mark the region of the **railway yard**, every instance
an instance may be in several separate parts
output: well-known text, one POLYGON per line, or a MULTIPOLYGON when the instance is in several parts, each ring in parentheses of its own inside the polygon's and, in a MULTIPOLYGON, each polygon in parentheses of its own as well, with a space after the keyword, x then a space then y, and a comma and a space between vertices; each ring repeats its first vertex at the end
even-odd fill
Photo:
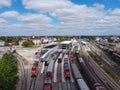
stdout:
MULTIPOLYGON (((44 48, 44 53, 40 53, 43 49, 43 47, 39 48, 26 48, 16 49, 16 53, 14 55, 16 56, 19 63, 19 68, 20 68, 19 72, 20 76, 19 81, 17 85, 17 90, 120 90, 120 83, 116 81, 107 74, 93 59, 88 53, 87 51, 93 50, 95 52, 96 48, 95 50, 90 43, 85 45, 79 41, 78 42, 76 46, 72 46, 70 50, 66 49, 61 49, 57 46, 56 46, 52 48, 44 48)), ((105 60, 101 59, 104 61, 107 60, 105 64, 105 66, 107 62, 111 64, 118 65, 112 61, 105 59, 105 60)), ((119 69, 116 69, 112 67, 113 71, 118 75, 119 78, 119 72, 118 74, 119 69)), ((96 53, 99 54, 99 52, 96 53)))

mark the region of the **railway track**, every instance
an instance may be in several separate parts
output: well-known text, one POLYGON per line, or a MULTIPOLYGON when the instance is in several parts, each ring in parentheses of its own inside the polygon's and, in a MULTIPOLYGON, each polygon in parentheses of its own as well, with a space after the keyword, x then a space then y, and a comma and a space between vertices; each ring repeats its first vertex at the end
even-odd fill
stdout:
POLYGON ((15 54, 17 57, 19 61, 21 69, 21 81, 20 85, 21 83, 20 88, 19 90, 43 90, 43 82, 44 76, 41 70, 43 65, 45 64, 41 62, 40 61, 38 68, 39 66, 38 71, 38 73, 36 78, 31 78, 31 70, 32 66, 31 64, 30 66, 28 62, 26 62, 25 58, 24 58, 20 55, 19 54, 15 54), (29 66, 29 67, 28 69, 28 64, 29 66))
POLYGON ((103 52, 94 45, 92 44, 92 45, 88 43, 89 46, 93 52, 96 52, 97 55, 98 57, 101 57, 103 64, 104 64, 109 67, 111 70, 114 71, 117 75, 120 76, 120 66, 110 59, 110 58, 107 57, 103 52), (93 46, 92 45, 93 45, 93 46))
POLYGON ((53 90, 58 90, 58 81, 57 77, 58 67, 58 59, 56 59, 54 65, 55 63, 54 68, 53 82, 52 84, 53 90))
POLYGON ((36 78, 35 89, 33 90, 43 90, 44 78, 45 74, 44 76, 44 73, 41 73, 42 67, 44 64, 45 63, 40 62, 39 67, 39 69, 38 74, 36 78))
POLYGON ((102 69, 97 66, 96 65, 95 67, 95 62, 92 62, 91 65, 94 65, 94 68, 97 68, 95 69, 94 70, 101 80, 106 86, 109 90, 120 90, 120 86, 118 85, 117 84, 110 76, 107 76, 109 75, 105 73, 102 69))
POLYGON ((91 57, 90 58, 87 52, 83 52, 86 54, 86 57, 89 57, 90 61, 89 62, 90 65, 96 74, 98 78, 99 76, 99 79, 103 82, 101 83, 105 83, 104 84, 108 89, 109 90, 120 90, 120 86, 107 74, 106 75, 105 71, 102 70, 94 61, 91 57))
POLYGON ((18 60, 20 64, 21 70, 21 78, 22 76, 21 81, 21 86, 20 90, 40 90, 35 88, 37 87, 36 84, 37 83, 41 82, 36 79, 40 78, 39 75, 41 69, 40 66, 41 68, 42 63, 41 62, 39 66, 40 70, 39 68, 38 74, 36 78, 31 78, 31 68, 29 67, 28 69, 28 65, 25 65, 26 62, 24 63, 25 60, 20 60, 23 58, 21 56, 16 54, 18 60))
POLYGON ((58 60, 55 61, 54 72, 54 79, 53 80, 56 84, 57 80, 57 74, 58 70, 57 72, 58 64, 58 60))
POLYGON ((66 79, 67 90, 71 90, 71 84, 70 79, 66 79))
POLYGON ((87 68, 89 69, 90 73, 92 73, 92 78, 94 78, 95 82, 98 82, 102 84, 101 80, 99 78, 96 73, 93 69, 89 63, 88 59, 87 61, 88 57, 87 59, 88 56, 84 55, 82 57, 84 58, 85 62, 87 68))
POLYGON ((40 72, 41 68, 40 67, 42 66, 42 62, 40 62, 38 66, 38 72, 37 77, 31 78, 29 90, 39 90, 38 83, 40 83, 41 82, 39 78, 40 78, 40 74, 42 74, 40 72))
POLYGON ((35 90, 36 78, 32 78, 31 81, 30 85, 29 90, 35 90))
MULTIPOLYGON (((37 77, 34 79, 36 79, 35 82, 34 89, 31 90, 42 90, 43 86, 43 82, 42 81, 44 80, 40 80, 44 78, 41 77, 41 71, 43 63, 41 61, 39 64, 37 77), (41 83, 41 84, 40 85, 40 83, 41 83)), ((33 84, 34 84, 34 83, 33 82, 33 84)))
POLYGON ((19 63, 21 69, 20 70, 21 75, 20 80, 21 84, 20 82, 20 90, 27 90, 27 79, 28 71, 28 67, 26 66, 25 65, 23 58, 17 54, 13 54, 16 56, 19 63))
POLYGON ((58 82, 58 86, 59 90, 63 90, 62 89, 61 86, 62 88, 61 81, 62 81, 61 78, 62 78, 61 75, 61 63, 58 63, 58 68, 57 69, 58 73, 57 71, 58 82))
POLYGON ((88 84, 91 89, 92 90, 94 90, 94 84, 96 83, 100 83, 102 86, 103 84, 101 80, 97 75, 96 73, 89 64, 86 60, 86 58, 84 58, 85 63, 86 65, 85 64, 86 68, 87 69, 83 69, 83 68, 82 66, 82 70, 84 70, 88 69, 87 73, 90 73, 88 74, 86 76, 86 71, 83 71, 83 73, 85 77, 85 78, 88 82, 88 84), (90 78, 91 75, 91 80, 90 78), (90 77, 89 75, 90 74, 90 77), (89 78, 89 79, 88 80, 88 78, 89 78))

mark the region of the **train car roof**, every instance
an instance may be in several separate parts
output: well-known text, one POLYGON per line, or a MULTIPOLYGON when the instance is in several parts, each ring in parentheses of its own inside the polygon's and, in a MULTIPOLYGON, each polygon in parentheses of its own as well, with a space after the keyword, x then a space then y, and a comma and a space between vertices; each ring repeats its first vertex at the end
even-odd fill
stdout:
POLYGON ((81 63, 85 62, 84 61, 82 57, 79 57, 79 62, 81 63))
POLYGON ((72 63, 74 64, 71 64, 72 68, 72 71, 75 78, 76 79, 82 78, 82 77, 81 73, 80 73, 78 68, 77 68, 76 64, 72 63))
POLYGON ((91 90, 89 88, 83 79, 77 79, 78 87, 79 85, 80 90, 91 90))
POLYGON ((47 54, 48 55, 52 50, 53 52, 53 48, 49 50, 45 53, 45 54, 40 57, 41 58, 45 58, 47 54))
POLYGON ((52 72, 53 70, 54 65, 54 61, 52 59, 48 66, 47 72, 52 72))

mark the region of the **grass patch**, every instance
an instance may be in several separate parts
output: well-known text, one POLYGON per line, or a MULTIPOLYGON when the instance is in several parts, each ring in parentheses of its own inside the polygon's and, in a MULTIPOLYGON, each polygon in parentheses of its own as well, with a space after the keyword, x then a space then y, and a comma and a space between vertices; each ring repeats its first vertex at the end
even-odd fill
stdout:
POLYGON ((87 51, 89 54, 94 60, 97 64, 101 65, 101 64, 100 60, 98 60, 94 53, 91 51, 87 51))
POLYGON ((54 42, 62 42, 68 40, 67 38, 61 38, 59 39, 58 39, 54 42))

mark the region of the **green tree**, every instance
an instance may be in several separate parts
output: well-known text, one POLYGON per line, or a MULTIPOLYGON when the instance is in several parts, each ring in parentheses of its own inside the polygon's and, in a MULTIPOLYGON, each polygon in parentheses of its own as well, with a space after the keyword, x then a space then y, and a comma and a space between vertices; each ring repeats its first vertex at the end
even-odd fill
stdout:
POLYGON ((65 37, 58 39, 54 42, 62 42, 68 40, 68 38, 63 38, 65 37))
POLYGON ((25 41, 23 44, 23 46, 28 47, 32 46, 33 45, 35 44, 30 40, 29 41, 25 41))
POLYGON ((10 53, 6 53, 0 61, 0 90, 15 90, 16 86, 15 88, 18 78, 18 74, 17 76, 18 72, 18 64, 16 59, 13 55, 13 54, 9 52, 10 53))
POLYGON ((20 39, 21 41, 21 38, 19 37, 10 37, 4 36, 6 37, 0 37, 0 41, 1 40, 5 41, 5 46, 6 46, 10 45, 8 43, 12 42, 16 42, 16 45, 20 44, 18 43, 20 39))
POLYGON ((113 42, 113 41, 109 36, 108 41, 109 42, 113 42))

